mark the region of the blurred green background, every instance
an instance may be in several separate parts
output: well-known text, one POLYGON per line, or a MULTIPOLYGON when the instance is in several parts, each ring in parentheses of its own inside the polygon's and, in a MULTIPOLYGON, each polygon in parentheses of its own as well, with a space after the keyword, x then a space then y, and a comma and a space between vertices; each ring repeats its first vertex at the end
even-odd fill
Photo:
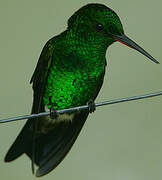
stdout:
MULTIPOLYGON (((0 119, 18 115, 29 114, 31 110, 32 98, 32 89, 29 81, 35 68, 38 58, 43 47, 47 40, 65 30, 68 18, 78 9, 82 6, 88 3, 93 2, 103 3, 114 10, 120 17, 127 35, 133 39, 157 59, 161 64, 157 65, 148 60, 147 58, 135 51, 117 42, 108 49, 107 56, 108 65, 103 87, 97 99, 98 102, 115 98, 141 94, 162 90, 162 85, 161 81, 162 73, 162 13, 161 9, 162 5, 162 1, 158 0, 151 1, 141 0, 132 1, 128 0, 124 0, 120 1, 116 0, 103 1, 73 0, 64 1, 58 0, 30 0, 26 1, 18 0, 11 1, 7 0, 0 0, 0 96, 0 119)), ((143 180, 162 179, 162 97, 156 97, 154 98, 102 107, 97 109, 95 113, 90 115, 80 135, 69 154, 61 164, 53 171, 48 175, 40 179, 50 180, 55 179, 66 180, 64 179, 76 180, 91 179, 96 180, 100 179, 121 180, 143 180)), ((0 179, 7 180, 12 178, 16 180, 22 179, 24 180, 35 179, 31 172, 31 162, 25 155, 11 163, 4 163, 3 159, 8 149, 18 134, 25 122, 26 121, 19 121, 0 125, 0 179)))

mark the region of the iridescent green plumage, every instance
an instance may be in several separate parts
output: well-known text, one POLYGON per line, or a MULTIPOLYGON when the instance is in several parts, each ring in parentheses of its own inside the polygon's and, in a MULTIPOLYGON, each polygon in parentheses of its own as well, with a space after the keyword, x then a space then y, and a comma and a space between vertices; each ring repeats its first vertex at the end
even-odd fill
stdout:
POLYGON ((101 53, 101 52, 96 50, 96 48, 92 46, 88 49, 85 47, 86 45, 84 42, 77 47, 78 40, 74 39, 72 44, 66 46, 68 40, 64 39, 62 41, 62 47, 57 47, 57 41, 56 44, 56 52, 53 56, 53 62, 50 62, 53 64, 50 68, 45 89, 44 98, 44 104, 56 109, 61 109, 86 104, 89 100, 94 98, 96 96, 98 84, 102 81, 105 68, 105 53, 101 53), (52 104, 48 105, 50 95, 52 98, 52 104))
POLYGON ((123 33, 122 26, 118 17, 113 11, 102 5, 97 7, 91 5, 86 7, 82 8, 69 19, 68 26, 68 30, 63 33, 55 38, 49 41, 49 43, 53 48, 54 53, 52 57, 52 67, 50 68, 44 95, 44 104, 56 109, 60 109, 67 108, 74 106, 83 105, 87 103, 90 99, 94 99, 98 93, 98 87, 100 87, 103 80, 103 77, 105 70, 106 61, 105 56, 107 47, 114 42, 114 39, 108 38, 106 33, 103 31, 101 37, 101 32, 97 32, 95 25, 99 22, 104 26, 111 26, 110 30, 113 31, 115 28, 119 33, 123 33), (52 98, 52 104, 48 105, 49 103, 49 96, 53 97, 52 98), (115 26, 114 29, 112 28, 114 23, 115 26), (92 21, 88 20, 92 19, 92 21))
MULTIPOLYGON (((36 68, 31 80, 33 84, 34 95, 32 113, 39 113, 51 108, 57 110, 86 104, 95 100, 99 92, 103 82, 106 64, 106 51, 109 45, 116 41, 119 41, 137 50, 152 60, 153 62, 158 63, 154 58, 125 35, 119 18, 115 12, 102 4, 88 4, 77 11, 68 21, 68 28, 64 32, 48 41, 42 51, 36 68)), ((29 120, 28 121, 11 147, 6 155, 5 160, 7 162, 14 160, 22 154, 25 153, 31 158, 33 164, 35 164, 39 167, 35 176, 42 176, 48 173, 58 165, 66 155, 72 146, 76 139, 89 114, 89 110, 83 110, 67 114, 60 114, 52 120, 51 116, 29 120)))

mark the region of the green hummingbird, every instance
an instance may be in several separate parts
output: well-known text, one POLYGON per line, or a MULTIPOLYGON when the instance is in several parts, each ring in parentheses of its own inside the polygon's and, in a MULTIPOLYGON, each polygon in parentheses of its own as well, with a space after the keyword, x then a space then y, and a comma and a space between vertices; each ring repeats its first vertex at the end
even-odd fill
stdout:
POLYGON ((51 110, 51 115, 28 120, 6 155, 5 162, 9 162, 17 158, 24 153, 31 159, 34 171, 34 164, 38 166, 36 173, 36 176, 40 177, 48 173, 56 167, 63 159, 69 151, 74 143, 80 132, 90 112, 95 111, 95 106, 94 102, 100 90, 103 83, 107 62, 105 57, 107 48, 116 41, 118 41, 138 51, 149 58, 149 59, 158 64, 159 62, 133 41, 125 35, 121 22, 117 14, 113 10, 102 4, 98 4, 88 4, 82 7, 71 16, 68 21, 68 26, 66 30, 60 34, 50 39, 45 45, 42 51, 31 81, 34 93, 33 98, 32 114, 38 113, 51 110), (61 109, 74 107, 87 104, 89 104, 89 109, 69 113, 57 114, 56 111, 61 109))

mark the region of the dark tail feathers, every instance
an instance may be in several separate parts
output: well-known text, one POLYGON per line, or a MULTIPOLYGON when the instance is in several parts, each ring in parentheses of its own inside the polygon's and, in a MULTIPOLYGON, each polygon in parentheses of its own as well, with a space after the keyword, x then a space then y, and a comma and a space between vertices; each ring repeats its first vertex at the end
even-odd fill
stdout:
MULTIPOLYGON (((62 122, 58 124, 57 125, 54 130, 53 130, 46 134, 41 135, 36 138, 35 145, 35 164, 39 167, 36 173, 36 176, 40 177, 48 173, 56 167, 63 159, 69 151, 70 150, 78 135, 83 126, 88 114, 87 112, 81 112, 76 115, 74 120, 71 122, 62 122)), ((9 162, 15 159, 21 155, 21 154, 25 153, 30 157, 28 158, 32 159, 32 132, 31 132, 29 127, 30 121, 34 121, 32 120, 28 120, 28 121, 19 135, 9 150, 5 158, 5 162, 9 162)))

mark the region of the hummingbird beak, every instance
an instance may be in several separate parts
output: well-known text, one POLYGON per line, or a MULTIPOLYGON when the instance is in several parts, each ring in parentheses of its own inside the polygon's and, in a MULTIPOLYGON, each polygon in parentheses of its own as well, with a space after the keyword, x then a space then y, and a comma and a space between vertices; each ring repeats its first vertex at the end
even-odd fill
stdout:
POLYGON ((157 64, 159 64, 159 62, 155 59, 148 53, 142 48, 129 38, 125 35, 124 34, 122 35, 113 35, 114 39, 117 41, 121 42, 123 44, 127 45, 127 46, 132 48, 138 51, 144 55, 157 64))

